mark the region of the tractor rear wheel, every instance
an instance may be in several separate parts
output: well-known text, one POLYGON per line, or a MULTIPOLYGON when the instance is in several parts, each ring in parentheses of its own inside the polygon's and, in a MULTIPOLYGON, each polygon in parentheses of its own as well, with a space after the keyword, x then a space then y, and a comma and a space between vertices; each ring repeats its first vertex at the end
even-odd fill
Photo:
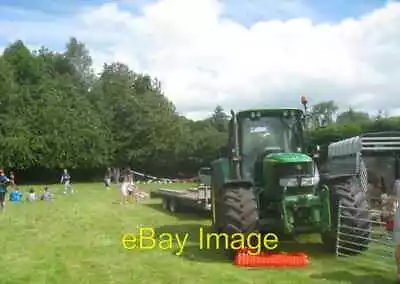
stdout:
POLYGON ((327 249, 332 252, 336 252, 336 248, 338 245, 338 252, 342 255, 356 255, 368 249, 370 241, 372 226, 369 217, 369 206, 366 194, 363 190, 357 178, 353 177, 343 182, 333 185, 331 198, 332 214, 331 212, 333 227, 335 228, 334 233, 322 235, 322 240, 327 249), (339 201, 341 204, 340 213, 339 211, 339 201), (340 224, 338 224, 339 213, 340 215, 340 224))
POLYGON ((226 188, 222 194, 220 206, 219 214, 220 220, 218 220, 221 225, 220 233, 226 233, 228 236, 228 247, 225 247, 226 243, 222 243, 221 245, 230 258, 234 257, 235 250, 231 247, 232 235, 239 233, 244 237, 247 243, 247 237, 249 233, 257 233, 258 229, 259 221, 258 208, 255 194, 252 188, 226 188))

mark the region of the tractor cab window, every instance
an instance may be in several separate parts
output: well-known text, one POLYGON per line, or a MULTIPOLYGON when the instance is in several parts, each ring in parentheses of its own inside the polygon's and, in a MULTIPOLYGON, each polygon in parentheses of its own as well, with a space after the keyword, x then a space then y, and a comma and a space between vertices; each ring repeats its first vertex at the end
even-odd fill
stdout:
POLYGON ((199 175, 211 175, 211 169, 209 168, 200 168, 199 173, 199 175))
POLYGON ((301 152, 301 127, 296 117, 267 116, 256 119, 245 118, 241 121, 241 152, 243 159, 244 172, 248 178, 252 177, 254 165, 258 157, 264 153, 283 152, 301 152))

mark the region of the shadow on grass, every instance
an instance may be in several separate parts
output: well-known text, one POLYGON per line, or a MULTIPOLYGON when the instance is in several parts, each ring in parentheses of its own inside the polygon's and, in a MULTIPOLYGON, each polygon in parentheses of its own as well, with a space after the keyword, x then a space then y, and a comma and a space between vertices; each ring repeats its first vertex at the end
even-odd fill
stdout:
MULTIPOLYGON (((155 228, 154 227, 157 237, 164 233, 173 234, 173 235, 177 234, 182 240, 187 232, 188 238, 183 248, 183 253, 179 256, 192 261, 209 262, 231 262, 224 251, 216 247, 216 240, 215 236, 207 239, 210 233, 215 233, 211 226, 196 224, 184 224, 180 225, 163 226, 155 228)), ((280 241, 278 247, 273 252, 277 252, 281 251, 286 252, 303 252, 309 255, 309 257, 315 260, 320 259, 332 259, 333 255, 324 251, 321 243, 288 241, 280 241)), ((175 254, 180 250, 177 248, 171 252, 175 254)))
POLYGON ((395 283, 395 274, 385 277, 377 272, 368 271, 368 274, 364 275, 359 275, 352 273, 348 271, 336 271, 334 272, 329 272, 318 274, 313 274, 309 277, 313 279, 318 279, 322 281, 335 281, 348 283, 355 284, 367 284, 372 283, 370 284, 381 283, 395 283))
POLYGON ((186 208, 179 211, 180 212, 172 213, 168 211, 163 208, 161 203, 141 203, 144 205, 152 209, 160 212, 169 216, 177 218, 181 220, 191 220, 196 221, 211 220, 211 218, 210 213, 190 208, 186 208))

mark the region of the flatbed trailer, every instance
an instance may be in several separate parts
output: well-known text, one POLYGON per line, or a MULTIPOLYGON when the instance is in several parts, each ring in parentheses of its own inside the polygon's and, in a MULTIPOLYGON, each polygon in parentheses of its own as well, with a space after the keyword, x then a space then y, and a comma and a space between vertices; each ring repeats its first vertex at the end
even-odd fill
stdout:
POLYGON ((211 190, 209 186, 205 185, 201 185, 197 188, 192 188, 179 190, 177 189, 160 188, 151 192, 151 198, 162 198, 162 204, 164 209, 170 212, 174 212, 183 211, 187 209, 191 211, 203 211, 209 212, 211 209, 211 190))

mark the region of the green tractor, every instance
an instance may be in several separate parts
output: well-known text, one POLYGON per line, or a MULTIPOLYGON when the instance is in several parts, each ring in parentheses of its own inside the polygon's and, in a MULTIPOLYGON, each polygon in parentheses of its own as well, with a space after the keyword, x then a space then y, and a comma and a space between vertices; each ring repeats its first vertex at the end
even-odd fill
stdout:
MULTIPOLYGON (((228 236, 228 247, 223 247, 233 254, 229 242, 234 241, 234 235, 249 236, 250 233, 262 234, 274 233, 281 239, 307 233, 319 233, 323 243, 332 253, 336 253, 337 226, 339 201, 346 202, 346 215, 360 217, 360 213, 354 208, 363 208, 367 210, 368 204, 365 199, 365 192, 360 187, 352 185, 353 175, 321 175, 318 166, 318 155, 319 147, 309 147, 305 142, 304 135, 307 119, 307 109, 283 108, 279 109, 261 109, 247 110, 236 113, 231 112, 232 117, 229 124, 229 150, 227 156, 213 161, 211 165, 211 185, 213 226, 220 235, 228 236)), ((363 239, 354 241, 355 251, 361 251, 368 246, 368 235, 371 229, 370 223, 361 217, 362 221, 347 220, 348 227, 365 230, 363 239)), ((367 218, 368 212, 362 214, 367 218)))

